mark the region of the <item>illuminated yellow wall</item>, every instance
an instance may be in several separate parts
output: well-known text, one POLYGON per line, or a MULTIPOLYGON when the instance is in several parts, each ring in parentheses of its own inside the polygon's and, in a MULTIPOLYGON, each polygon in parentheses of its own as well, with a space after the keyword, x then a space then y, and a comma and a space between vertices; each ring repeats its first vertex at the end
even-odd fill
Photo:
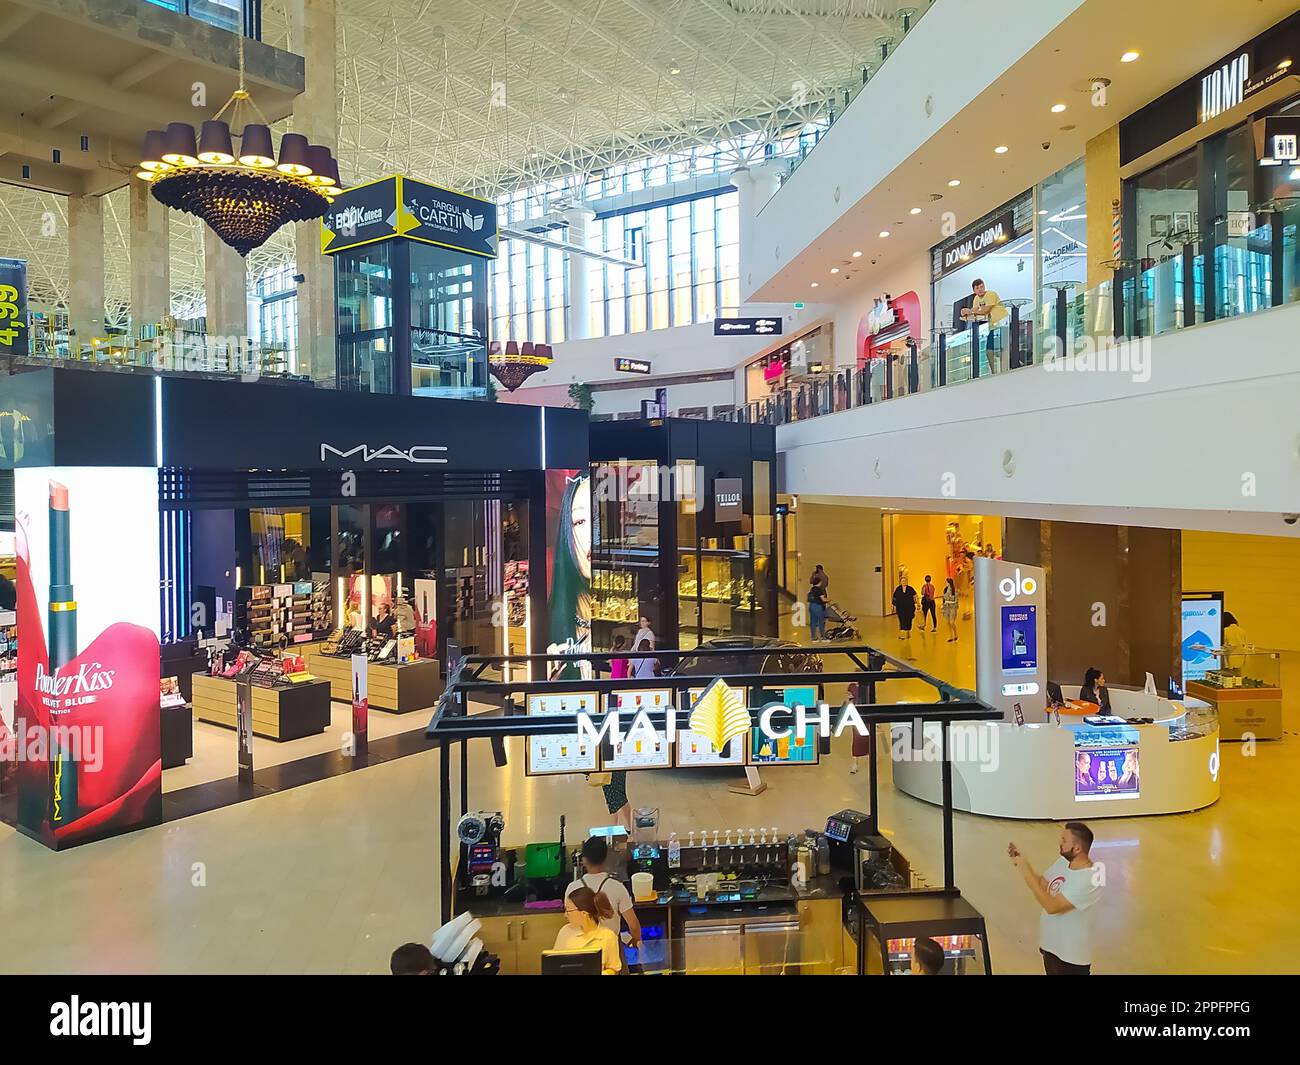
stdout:
POLYGON ((893 546, 886 559, 886 595, 890 596, 898 578, 898 566, 907 566, 910 583, 919 588, 927 574, 931 575, 937 588, 942 589, 947 574, 945 563, 949 555, 947 528, 950 521, 958 521, 960 532, 969 545, 991 542, 1000 555, 1003 548, 1001 518, 979 515, 956 515, 893 513, 886 516, 893 529, 893 546))
POLYGON ((1185 531, 1182 537, 1182 578, 1184 591, 1224 591, 1226 608, 1234 614, 1250 640, 1258 646, 1296 651, 1300 646, 1300 539, 1185 531))

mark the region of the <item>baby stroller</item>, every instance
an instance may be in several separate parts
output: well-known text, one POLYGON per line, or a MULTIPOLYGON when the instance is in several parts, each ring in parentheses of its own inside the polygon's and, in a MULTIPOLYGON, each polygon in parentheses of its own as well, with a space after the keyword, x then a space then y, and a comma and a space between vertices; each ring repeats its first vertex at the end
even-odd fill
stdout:
POLYGON ((837 640, 850 641, 859 639, 859 632, 851 623, 858 619, 854 616, 847 613, 831 602, 827 600, 826 607, 827 624, 825 630, 825 639, 829 641, 837 640))

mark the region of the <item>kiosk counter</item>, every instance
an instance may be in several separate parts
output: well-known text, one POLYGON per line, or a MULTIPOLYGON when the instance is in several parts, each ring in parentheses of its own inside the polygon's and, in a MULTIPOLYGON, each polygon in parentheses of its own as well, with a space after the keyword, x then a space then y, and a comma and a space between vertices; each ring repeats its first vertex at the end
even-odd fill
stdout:
MULTIPOLYGON (((1109 688, 1112 718, 1052 717, 1036 722, 968 722, 950 726, 953 808, 980 815, 1018 819, 1069 820, 1188 812, 1211 805, 1219 800, 1219 726, 1215 712, 1135 691, 1109 688)), ((925 724, 920 742, 915 742, 910 724, 894 724, 891 729, 891 759, 895 786, 904 793, 934 804, 942 803, 939 724, 925 724)), ((1063 688, 1066 699, 1077 698, 1079 689, 1063 688)))

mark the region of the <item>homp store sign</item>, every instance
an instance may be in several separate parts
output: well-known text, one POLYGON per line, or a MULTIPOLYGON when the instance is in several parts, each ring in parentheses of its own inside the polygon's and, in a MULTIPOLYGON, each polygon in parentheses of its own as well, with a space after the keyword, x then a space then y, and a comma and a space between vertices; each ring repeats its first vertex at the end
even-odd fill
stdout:
POLYGON ((17 769, 18 828, 55 850, 160 822, 161 807, 159 613, 159 531, 157 470, 150 468, 41 467, 15 470, 18 653, 18 687, 14 731, 26 752, 17 769))

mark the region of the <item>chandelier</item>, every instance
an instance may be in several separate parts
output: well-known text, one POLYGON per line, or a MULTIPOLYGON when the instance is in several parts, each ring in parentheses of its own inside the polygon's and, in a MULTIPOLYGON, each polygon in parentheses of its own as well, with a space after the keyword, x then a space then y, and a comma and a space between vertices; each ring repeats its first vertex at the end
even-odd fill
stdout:
POLYGON ((503 350, 500 341, 493 341, 489 348, 489 370, 508 392, 513 392, 534 374, 548 369, 554 361, 551 345, 524 342, 521 347, 517 341, 507 341, 503 350))
POLYGON ((166 206, 197 216, 242 257, 261 245, 285 224, 320 218, 341 190, 337 162, 327 147, 310 144, 302 134, 284 133, 277 158, 268 122, 245 88, 242 33, 239 44, 239 86, 219 111, 197 131, 189 123, 173 122, 164 130, 150 130, 145 137, 137 178, 151 183, 154 197, 166 206), (243 126, 238 154, 233 146, 231 124, 221 118, 229 111, 234 124, 243 126), (246 121, 248 110, 259 122, 246 121))

